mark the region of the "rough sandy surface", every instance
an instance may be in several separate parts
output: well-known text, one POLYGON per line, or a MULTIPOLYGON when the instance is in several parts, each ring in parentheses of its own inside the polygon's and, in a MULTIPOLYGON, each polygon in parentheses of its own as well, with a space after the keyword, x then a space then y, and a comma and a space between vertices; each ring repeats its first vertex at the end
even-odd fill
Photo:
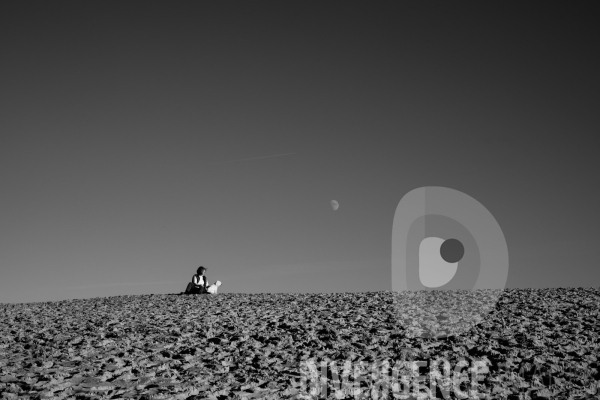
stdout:
MULTIPOLYGON (((306 375, 302 367, 306 361, 350 361, 355 364, 405 360, 431 360, 442 357, 454 367, 462 358, 468 362, 484 360, 487 370, 477 392, 490 398, 600 398, 598 366, 600 289, 503 290, 495 309, 467 334, 441 339, 420 336, 413 322, 425 302, 435 300, 431 292, 401 293, 385 292, 323 294, 271 294, 167 295, 125 296, 42 303, 0 305, 0 398, 177 398, 181 399, 270 398, 291 398, 306 393, 299 384, 306 375)), ((329 379, 329 398, 351 398, 347 392, 331 390, 335 381, 329 379)), ((448 307, 448 295, 440 292, 440 303, 448 307)), ((490 292, 480 291, 473 299, 489 297, 490 292)), ((389 390, 390 398, 407 398, 389 390)), ((425 375, 430 367, 423 367, 419 374, 425 375)), ((371 396, 369 387, 362 392, 371 396)))

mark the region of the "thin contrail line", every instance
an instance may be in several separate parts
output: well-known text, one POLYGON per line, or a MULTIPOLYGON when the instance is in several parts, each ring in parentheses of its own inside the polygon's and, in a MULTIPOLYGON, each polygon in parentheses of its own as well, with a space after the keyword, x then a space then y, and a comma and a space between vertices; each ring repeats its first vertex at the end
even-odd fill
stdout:
POLYGON ((184 281, 167 281, 163 282, 145 282, 125 283, 121 282, 117 283, 97 284, 93 285, 79 285, 60 287, 63 288, 69 288, 73 289, 88 288, 110 287, 117 286, 137 286, 150 285, 173 284, 184 284, 184 281))
POLYGON ((220 164, 236 162, 251 160, 262 159, 267 158, 278 157, 292 154, 296 154, 293 152, 291 153, 287 153, 275 155, 266 156, 250 158, 234 160, 227 161, 215 163, 212 164, 220 164))

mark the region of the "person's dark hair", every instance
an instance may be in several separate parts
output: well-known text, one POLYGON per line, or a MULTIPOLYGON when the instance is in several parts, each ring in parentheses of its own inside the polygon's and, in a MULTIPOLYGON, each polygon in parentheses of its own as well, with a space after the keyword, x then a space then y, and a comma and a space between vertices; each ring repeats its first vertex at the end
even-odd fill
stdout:
POLYGON ((207 269, 205 267, 201 266, 197 269, 197 274, 200 274, 206 271, 207 269))

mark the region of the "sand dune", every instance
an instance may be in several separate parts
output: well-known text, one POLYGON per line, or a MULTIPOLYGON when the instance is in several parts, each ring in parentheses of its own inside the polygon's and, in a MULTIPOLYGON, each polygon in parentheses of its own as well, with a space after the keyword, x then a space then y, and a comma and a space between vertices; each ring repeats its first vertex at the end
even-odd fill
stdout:
MULTIPOLYGON (((41 303, 0 305, 0 392, 3 398, 176 398, 180 399, 271 398, 306 398, 300 384, 302 367, 308 361, 348 361, 367 364, 389 360, 432 360, 442 356, 453 365, 463 358, 469 361, 484 360, 489 368, 477 391, 491 398, 514 396, 525 393, 531 397, 592 396, 599 384, 598 364, 600 289, 565 289, 519 290, 503 290, 495 309, 467 334, 441 339, 415 334, 415 330, 429 329, 434 333, 449 322, 442 318, 433 319, 437 326, 422 324, 428 318, 417 318, 421 306, 437 299, 444 307, 448 306, 448 294, 383 292, 323 294, 220 294, 215 296, 141 295, 41 303)), ((352 396, 333 391, 331 376, 328 385, 332 399, 352 396)), ((473 298, 490 296, 481 290, 473 298)))

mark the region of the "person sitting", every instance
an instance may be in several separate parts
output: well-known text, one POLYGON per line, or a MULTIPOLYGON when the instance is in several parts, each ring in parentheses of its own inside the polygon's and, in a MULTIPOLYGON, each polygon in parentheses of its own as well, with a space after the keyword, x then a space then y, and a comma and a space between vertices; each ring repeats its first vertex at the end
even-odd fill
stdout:
POLYGON ((185 294, 203 294, 207 293, 208 281, 204 274, 207 269, 201 265, 197 270, 197 273, 193 277, 192 282, 188 283, 185 294))
POLYGON ((207 292, 213 294, 217 294, 218 287, 222 284, 220 281, 216 281, 213 285, 211 285, 207 288, 207 292))

